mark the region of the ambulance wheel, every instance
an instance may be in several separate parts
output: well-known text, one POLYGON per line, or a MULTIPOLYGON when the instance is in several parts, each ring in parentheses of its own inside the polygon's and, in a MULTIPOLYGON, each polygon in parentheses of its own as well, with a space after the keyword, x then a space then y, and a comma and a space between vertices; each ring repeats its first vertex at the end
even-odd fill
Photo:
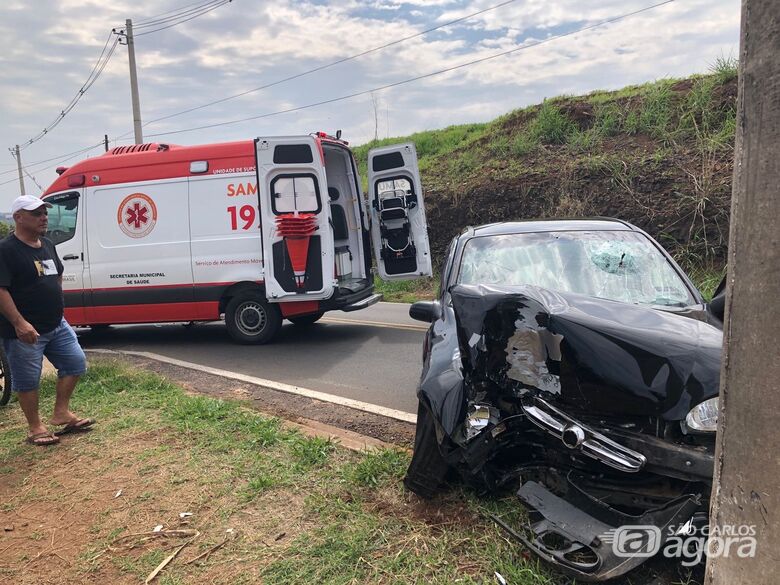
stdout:
POLYGON ((279 307, 270 303, 257 293, 251 292, 245 292, 234 297, 228 302, 225 312, 226 326, 231 337, 240 344, 261 344, 269 342, 281 328, 282 317, 279 307))
POLYGON ((323 313, 318 313, 314 314, 294 317, 289 317, 288 320, 295 325, 301 327, 306 327, 312 325, 322 318, 323 313))

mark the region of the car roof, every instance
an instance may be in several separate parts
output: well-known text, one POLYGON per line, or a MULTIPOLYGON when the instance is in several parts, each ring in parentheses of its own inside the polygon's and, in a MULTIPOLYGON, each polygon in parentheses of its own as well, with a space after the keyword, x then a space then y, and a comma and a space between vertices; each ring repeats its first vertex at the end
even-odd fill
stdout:
POLYGON ((610 218, 595 217, 593 218, 559 219, 538 219, 495 223, 467 228, 461 235, 479 236, 523 233, 565 231, 640 231, 634 226, 621 220, 610 218))

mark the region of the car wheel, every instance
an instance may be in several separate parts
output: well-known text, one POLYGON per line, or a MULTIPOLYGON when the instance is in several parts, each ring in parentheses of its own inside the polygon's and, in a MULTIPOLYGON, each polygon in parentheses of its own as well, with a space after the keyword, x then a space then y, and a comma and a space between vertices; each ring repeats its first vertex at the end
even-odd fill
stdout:
POLYGON ((322 318, 323 313, 315 313, 317 314, 299 316, 293 317, 289 317, 288 320, 295 325, 299 327, 306 327, 312 325, 322 318))
POLYGON ((261 344, 269 342, 280 329, 282 320, 281 312, 278 306, 270 303, 257 292, 246 292, 233 297, 227 305, 225 312, 225 321, 230 336, 236 341, 243 344, 261 344))
POLYGON ((9 402, 12 390, 11 389, 12 385, 11 382, 10 367, 5 354, 4 350, 0 347, 0 406, 4 406, 9 402))
POLYGON ((413 457, 403 482, 407 489, 426 499, 432 498, 437 492, 439 487, 445 479, 449 470, 449 466, 441 454, 438 443, 433 417, 428 409, 420 402, 418 409, 413 457))

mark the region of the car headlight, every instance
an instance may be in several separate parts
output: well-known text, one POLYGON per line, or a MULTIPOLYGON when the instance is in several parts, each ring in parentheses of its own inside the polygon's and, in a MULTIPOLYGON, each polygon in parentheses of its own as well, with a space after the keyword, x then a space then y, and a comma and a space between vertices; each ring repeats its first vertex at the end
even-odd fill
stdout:
POLYGON ((691 431, 706 432, 715 432, 717 427, 719 408, 719 397, 714 397, 699 404, 691 410, 686 417, 686 425, 691 431))

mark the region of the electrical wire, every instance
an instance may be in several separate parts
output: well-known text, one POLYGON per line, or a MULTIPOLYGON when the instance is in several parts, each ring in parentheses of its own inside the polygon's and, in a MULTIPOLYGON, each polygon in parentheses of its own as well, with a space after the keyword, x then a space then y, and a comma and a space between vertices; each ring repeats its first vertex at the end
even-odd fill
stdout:
MULTIPOLYGON (((57 126, 75 107, 82 97, 98 79, 113 55, 119 42, 119 37, 115 38, 110 50, 108 47, 113 35, 117 34, 121 37, 123 33, 117 33, 114 28, 109 35, 98 58, 84 83, 72 99, 60 112, 54 120, 36 135, 19 146, 19 150, 23 150, 41 139, 57 126)), ((205 14, 225 4, 232 2, 232 0, 212 0, 189 10, 180 12, 169 18, 148 22, 147 27, 178 19, 174 24, 164 26, 136 35, 141 36, 176 26, 205 14), (182 20, 183 15, 188 17, 182 20)))
POLYGON ((112 56, 118 43, 118 39, 114 39, 114 42, 107 54, 106 51, 113 35, 113 31, 109 35, 98 59, 89 74, 87 79, 72 99, 60 112, 55 119, 38 134, 18 147, 23 150, 42 138, 55 128, 76 105, 89 88, 96 82, 105 68, 112 56))
MULTIPOLYGON (((71 155, 66 158, 55 157, 59 159, 57 163, 38 169, 39 170, 45 170, 54 166, 58 166, 79 155, 85 153, 98 147, 102 147, 104 143, 101 140, 101 142, 71 154, 71 155)), ((0 182, 0 186, 1 186, 18 181, 18 177, 16 178, 0 182)))
POLYGON ((285 78, 214 101, 151 120, 143 124, 144 127, 160 121, 176 117, 222 103, 296 79, 361 57, 427 34, 466 20, 478 15, 497 9, 517 1, 518 0, 507 0, 500 3, 414 34, 410 35, 332 62, 285 78))
POLYGON ((224 0, 209 0, 208 2, 202 3, 196 7, 189 10, 185 10, 168 17, 155 20, 145 21, 139 24, 133 23, 134 30, 148 28, 167 24, 172 22, 192 15, 211 8, 221 3, 224 0))
MULTIPOLYGON (((518 0, 507 0, 500 3, 427 29, 422 31, 361 52, 286 78, 230 96, 198 106, 151 120, 143 125, 145 127, 154 123, 189 113, 228 101, 302 77, 361 57, 427 34, 510 4, 518 0)), ((188 5, 182 8, 196 7, 185 11, 170 11, 157 16, 162 16, 175 12, 175 15, 161 20, 150 19, 143 22, 159 24, 164 21, 179 18, 185 14, 191 15, 195 11, 202 11, 197 14, 179 22, 160 28, 135 35, 140 36, 175 26, 206 13, 232 1, 233 0, 211 0, 207 2, 188 5)), ((128 132, 117 138, 124 138, 133 132, 128 132)), ((135 29, 145 26, 144 23, 133 27, 135 29)), ((41 137, 47 132, 43 132, 40 136, 41 137)), ((116 46, 113 46, 112 53, 116 46)))
POLYGON ((177 15, 183 14, 212 3, 213 3, 219 0, 209 0, 203 3, 203 0, 199 0, 198 2, 194 2, 153 16, 148 17, 144 19, 139 19, 133 26, 149 26, 164 20, 173 18, 177 15), (169 15, 175 15, 173 16, 167 16, 169 15))
POLYGON ((232 3, 232 0, 220 0, 217 4, 207 9, 202 10, 199 12, 182 20, 180 20, 171 24, 136 34, 134 34, 134 37, 138 37, 150 34, 174 27, 199 17, 204 15, 228 3, 232 3))
POLYGON ((23 170, 24 174, 32 180, 41 192, 43 192, 44 188, 38 183, 34 176, 31 175, 27 170, 23 168, 23 170))
MULTIPOLYGON (((51 158, 39 161, 24 166, 31 168, 44 163, 50 162, 54 160, 66 158, 71 158, 74 156, 95 148, 97 146, 105 144, 102 140, 100 143, 79 149, 79 150, 68 153, 61 154, 51 158)), ((4 174, 10 172, 16 172, 16 169, 9 171, 5 171, 0 174, 4 174)), ((13 157, 13 150, 12 155, 13 157)))
MULTIPOLYGON (((40 170, 39 166, 55 160, 62 162, 64 162, 76 156, 84 153, 104 144, 104 142, 102 141, 98 143, 72 152, 59 155, 40 161, 24 165, 24 168, 40 170)), ((0 176, 11 173, 16 173, 17 169, 12 169, 0 172, 0 176)), ((13 150, 11 150, 12 156, 15 160, 15 156, 13 150)), ((50 167, 42 167, 46 169, 50 167)), ((7 183, 0 183, 1 185, 7 183)))
POLYGON ((666 0, 649 6, 564 33, 556 35, 511 49, 425 74, 366 90, 308 104, 277 111, 234 120, 195 127, 146 135, 150 138, 177 134, 235 124, 303 110, 342 101, 407 84, 485 62, 573 35, 619 21, 624 19, 674 2, 676 0, 666 0))

